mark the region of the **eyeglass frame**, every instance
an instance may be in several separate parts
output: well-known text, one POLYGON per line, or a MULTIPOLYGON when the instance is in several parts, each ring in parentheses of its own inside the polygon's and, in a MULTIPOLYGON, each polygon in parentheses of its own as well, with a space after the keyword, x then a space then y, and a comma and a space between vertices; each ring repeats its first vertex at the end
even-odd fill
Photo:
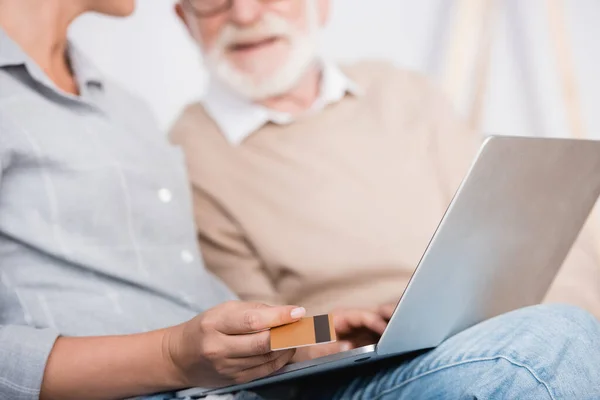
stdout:
MULTIPOLYGON (((210 18, 230 9, 233 6, 234 0, 223 0, 223 5, 212 10, 207 12, 203 12, 198 10, 193 4, 193 0, 182 0, 184 6, 187 6, 197 17, 202 18, 210 18)), ((272 2, 273 1, 279 1, 277 0, 261 0, 266 1, 272 2)))

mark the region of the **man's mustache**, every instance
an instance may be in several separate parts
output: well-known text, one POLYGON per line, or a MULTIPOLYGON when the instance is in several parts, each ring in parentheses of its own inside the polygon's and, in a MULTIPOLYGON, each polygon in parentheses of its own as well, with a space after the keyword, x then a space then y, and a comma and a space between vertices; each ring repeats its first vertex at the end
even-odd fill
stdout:
POLYGON ((222 49, 227 49, 233 46, 246 43, 255 43, 266 39, 275 37, 279 38, 288 39, 292 38, 296 33, 289 25, 288 23, 278 18, 269 18, 265 17, 259 24, 248 28, 242 28, 232 25, 225 26, 221 34, 216 41, 216 47, 222 49))

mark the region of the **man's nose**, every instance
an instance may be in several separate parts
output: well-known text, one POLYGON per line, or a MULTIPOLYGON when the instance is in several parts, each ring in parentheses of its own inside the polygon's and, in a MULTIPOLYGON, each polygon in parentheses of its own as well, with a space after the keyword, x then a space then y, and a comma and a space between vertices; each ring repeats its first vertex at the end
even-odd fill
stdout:
POLYGON ((259 20, 263 12, 265 5, 263 1, 259 0, 234 0, 230 12, 231 21, 236 24, 242 26, 252 25, 259 20))

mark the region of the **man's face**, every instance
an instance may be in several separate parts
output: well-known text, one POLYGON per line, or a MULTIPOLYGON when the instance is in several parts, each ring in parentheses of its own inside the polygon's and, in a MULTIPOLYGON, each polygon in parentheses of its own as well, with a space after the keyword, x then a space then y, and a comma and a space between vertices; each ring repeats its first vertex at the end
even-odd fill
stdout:
POLYGON ((102 14, 113 16, 127 16, 133 13, 136 5, 135 0, 86 0, 88 4, 87 9, 102 14))
POLYGON ((234 0, 229 8, 210 15, 199 15, 197 11, 210 4, 226 4, 225 0, 182 0, 177 10, 203 51, 206 65, 216 76, 241 94, 255 100, 280 95, 295 85, 315 59, 318 45, 317 34, 327 17, 329 0, 234 0))

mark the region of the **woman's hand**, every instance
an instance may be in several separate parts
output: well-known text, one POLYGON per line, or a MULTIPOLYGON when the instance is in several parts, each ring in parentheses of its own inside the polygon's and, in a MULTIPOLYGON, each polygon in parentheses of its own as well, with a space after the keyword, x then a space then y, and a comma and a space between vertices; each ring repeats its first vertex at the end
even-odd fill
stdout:
POLYGON ((288 363, 295 354, 295 350, 270 351, 270 328, 294 322, 305 315, 304 309, 292 306, 283 306, 273 307, 258 303, 228 302, 209 310, 190 321, 172 329, 166 337, 166 354, 183 379, 189 386, 214 387, 243 383, 266 376, 278 370, 288 363))

